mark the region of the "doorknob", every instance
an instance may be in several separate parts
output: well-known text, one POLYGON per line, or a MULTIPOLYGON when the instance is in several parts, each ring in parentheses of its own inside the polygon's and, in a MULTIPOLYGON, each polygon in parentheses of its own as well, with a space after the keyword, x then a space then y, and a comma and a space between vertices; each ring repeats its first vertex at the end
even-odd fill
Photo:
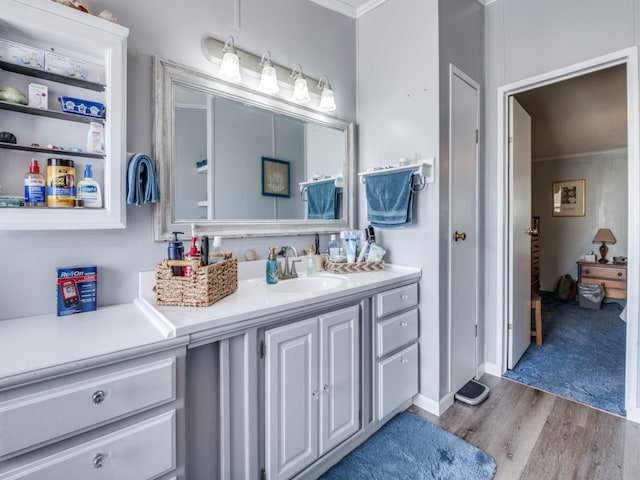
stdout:
POLYGON ((462 240, 462 241, 466 240, 466 233, 462 232, 459 232, 456 230, 453 235, 454 242, 455 241, 462 240))
POLYGON ((531 236, 538 235, 538 229, 534 228, 526 228, 528 229, 523 232, 531 236))

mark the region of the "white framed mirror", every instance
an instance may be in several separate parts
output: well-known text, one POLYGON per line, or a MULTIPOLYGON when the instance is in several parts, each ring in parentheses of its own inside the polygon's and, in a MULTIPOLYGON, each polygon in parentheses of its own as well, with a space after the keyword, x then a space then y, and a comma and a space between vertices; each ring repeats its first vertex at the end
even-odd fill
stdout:
POLYGON ((334 232, 352 228, 355 217, 355 149, 353 123, 240 85, 225 82, 210 75, 158 57, 154 57, 154 113, 153 146, 161 198, 154 208, 154 240, 170 240, 172 231, 187 232, 191 224, 195 224, 199 234, 218 235, 226 237, 279 236, 334 232), (330 215, 324 212, 321 219, 309 219, 317 216, 307 197, 307 186, 327 181, 335 183, 335 207, 330 215))

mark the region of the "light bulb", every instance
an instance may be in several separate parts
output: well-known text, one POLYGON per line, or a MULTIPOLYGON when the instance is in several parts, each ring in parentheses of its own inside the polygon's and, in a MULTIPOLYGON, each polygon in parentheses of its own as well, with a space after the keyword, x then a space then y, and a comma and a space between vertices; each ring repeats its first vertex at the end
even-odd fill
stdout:
POLYGON ((228 52, 224 53, 219 73, 220 77, 230 82, 237 83, 241 81, 239 66, 239 59, 236 53, 228 52))
POLYGON ((276 71, 274 65, 265 64, 262 70, 261 76, 258 88, 262 91, 269 94, 274 94, 278 92, 279 88, 276 71))
POLYGON ((294 85, 293 97, 291 98, 296 102, 301 103, 305 103, 310 101, 310 97, 307 83, 306 79, 300 77, 295 80, 294 85))
POLYGON ((336 108, 333 91, 329 86, 325 86, 322 90, 321 94, 320 103, 320 110, 328 112, 336 110, 336 108))

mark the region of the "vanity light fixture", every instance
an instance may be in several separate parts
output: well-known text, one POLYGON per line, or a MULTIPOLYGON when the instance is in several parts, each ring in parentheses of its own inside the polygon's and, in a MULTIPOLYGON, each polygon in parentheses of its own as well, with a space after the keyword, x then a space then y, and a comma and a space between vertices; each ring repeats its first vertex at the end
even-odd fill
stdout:
POLYGON ((266 50, 263 54, 259 63, 259 65, 263 67, 262 70, 258 88, 262 91, 269 94, 274 94, 278 92, 279 88, 276 70, 271 60, 271 55, 269 50, 266 50))
POLYGON ((234 45, 234 40, 233 36, 229 36, 226 41, 223 48, 223 56, 219 73, 221 78, 230 82, 237 83, 241 82, 239 59, 236 49, 234 45))
POLYGON ((298 103, 306 103, 310 101, 310 97, 308 89, 307 81, 303 74, 301 65, 297 64, 293 69, 290 75, 290 77, 295 79, 292 100, 298 103))
POLYGON ((320 79, 317 86, 321 93, 319 109, 322 111, 328 112, 336 110, 334 95, 332 88, 326 75, 323 75, 320 79))

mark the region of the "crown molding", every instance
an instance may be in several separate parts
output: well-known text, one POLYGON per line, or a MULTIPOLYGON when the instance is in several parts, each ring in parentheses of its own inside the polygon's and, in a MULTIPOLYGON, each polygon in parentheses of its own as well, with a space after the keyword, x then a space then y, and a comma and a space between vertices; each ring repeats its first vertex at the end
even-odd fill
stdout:
POLYGON ((310 1, 319 5, 337 12, 352 18, 356 19, 365 13, 373 9, 386 1, 387 0, 370 0, 355 8, 351 5, 340 0, 310 0, 310 1))

